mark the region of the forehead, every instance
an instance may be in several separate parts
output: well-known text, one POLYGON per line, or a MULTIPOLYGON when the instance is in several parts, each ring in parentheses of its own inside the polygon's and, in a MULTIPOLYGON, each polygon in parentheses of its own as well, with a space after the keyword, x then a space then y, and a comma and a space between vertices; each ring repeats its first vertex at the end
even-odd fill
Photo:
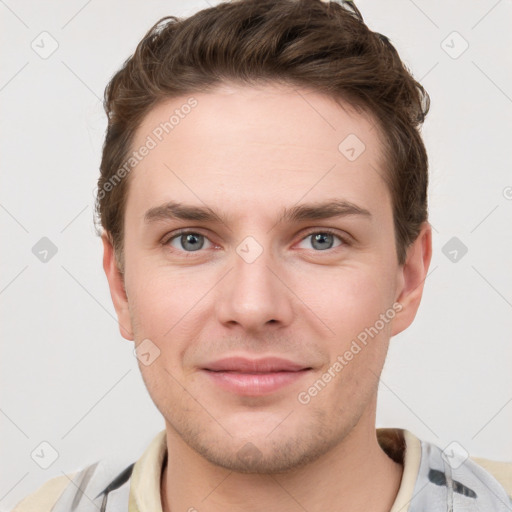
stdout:
POLYGON ((232 203, 235 194, 246 215, 262 204, 280 206, 297 202, 305 195, 310 202, 329 196, 340 196, 353 202, 380 201, 384 207, 389 204, 388 190, 383 180, 382 148, 377 127, 371 117, 357 112, 347 104, 337 102, 332 98, 309 89, 273 84, 254 86, 224 84, 208 92, 181 96, 164 101, 150 111, 137 130, 132 147, 135 151, 145 145, 153 146, 131 172, 127 206, 140 210, 178 197, 188 203, 206 200, 221 205, 229 194, 232 203))

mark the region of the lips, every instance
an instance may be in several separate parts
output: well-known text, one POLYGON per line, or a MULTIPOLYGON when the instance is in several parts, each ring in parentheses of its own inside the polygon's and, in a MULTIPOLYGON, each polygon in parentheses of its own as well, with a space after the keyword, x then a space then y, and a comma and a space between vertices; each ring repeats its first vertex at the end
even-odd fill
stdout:
POLYGON ((270 357, 259 359, 251 359, 240 357, 228 357, 208 364, 202 370, 209 380, 221 389, 230 393, 247 396, 257 396, 268 395, 299 381, 313 368, 288 360, 275 357, 270 357))
POLYGON ((299 371, 311 368, 306 365, 302 365, 289 360, 276 357, 270 357, 259 359, 251 359, 240 357, 229 357, 207 364, 204 369, 218 372, 257 373, 293 372, 299 371))

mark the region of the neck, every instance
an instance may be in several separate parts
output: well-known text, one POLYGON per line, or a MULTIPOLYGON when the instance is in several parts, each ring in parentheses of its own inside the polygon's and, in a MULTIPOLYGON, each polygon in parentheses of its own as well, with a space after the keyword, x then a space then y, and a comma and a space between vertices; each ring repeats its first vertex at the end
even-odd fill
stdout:
POLYGON ((337 446, 317 460, 291 472, 276 474, 240 474, 211 464, 186 445, 171 427, 167 426, 167 444, 169 456, 163 472, 161 484, 162 512, 174 512, 180 510, 196 510, 212 512, 236 511, 253 512, 265 510, 279 510, 283 512, 319 512, 325 510, 351 512, 361 512, 369 510, 376 512, 389 512, 394 502, 400 486, 403 469, 402 465, 395 462, 383 451, 378 442, 375 428, 359 428, 361 421, 337 446))

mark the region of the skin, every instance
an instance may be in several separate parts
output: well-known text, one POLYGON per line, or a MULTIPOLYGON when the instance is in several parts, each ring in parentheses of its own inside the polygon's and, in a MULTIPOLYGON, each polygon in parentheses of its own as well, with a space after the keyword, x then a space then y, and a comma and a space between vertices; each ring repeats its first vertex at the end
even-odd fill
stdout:
MULTIPOLYGON (((408 328, 416 315, 431 257, 431 226, 425 222, 416 241, 409 248, 405 265, 398 265, 390 194, 381 176, 384 167, 381 142, 372 119, 317 92, 275 84, 250 87, 227 83, 207 93, 193 94, 199 104, 132 170, 125 215, 124 277, 119 273, 109 236, 104 233, 104 266, 123 337, 138 344, 148 338, 161 352, 150 365, 138 364, 151 398, 165 418, 169 460, 161 477, 162 511, 243 511, 389 511, 398 491, 403 468, 388 457, 378 444, 375 426, 378 381, 391 337, 408 328), (297 381, 267 396, 241 396, 214 386, 200 369, 207 362, 231 355, 252 357, 281 356, 313 368, 297 381), (364 329, 370 327, 397 302, 403 309, 306 405, 296 398, 318 380, 364 329), (282 209, 306 202, 318 202, 341 198, 369 211, 372 216, 353 215, 337 218, 278 223, 282 209), (209 207, 227 218, 223 223, 169 219, 145 224, 145 211, 171 200, 209 207), (362 155, 350 162, 337 147, 349 134, 355 134, 366 144, 362 155), (258 258, 250 264, 237 253, 237 247, 249 235, 263 248, 258 258), (181 227, 198 234, 203 247, 195 252, 182 238, 164 239, 181 227), (329 227, 336 235, 317 245, 314 235, 329 227), (248 449, 255 457, 244 457, 248 449)), ((151 131, 188 100, 186 96, 165 101, 150 111, 137 131, 134 147, 142 145, 151 131)))

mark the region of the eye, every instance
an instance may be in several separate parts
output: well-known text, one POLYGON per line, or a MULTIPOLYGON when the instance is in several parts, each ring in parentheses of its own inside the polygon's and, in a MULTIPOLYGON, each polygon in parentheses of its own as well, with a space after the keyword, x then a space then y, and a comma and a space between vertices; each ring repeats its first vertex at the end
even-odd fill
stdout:
POLYGON ((211 243, 206 236, 196 232, 190 231, 181 231, 166 239, 166 240, 161 243, 166 246, 170 246, 179 251, 190 252, 194 252, 198 251, 204 247, 206 241, 211 244, 211 243))
POLYGON ((301 240, 301 243, 311 238, 311 243, 314 249, 321 251, 328 250, 337 247, 341 245, 348 245, 348 242, 344 238, 337 234, 333 230, 326 229, 319 231, 312 231, 301 240), (334 240, 337 238, 340 242, 337 246, 333 246, 334 240))
MULTIPOLYGON (((188 231, 184 230, 173 233, 162 241, 162 245, 172 248, 172 251, 190 253, 197 252, 205 248, 211 248, 214 244, 204 235, 194 231, 188 231), (205 243, 210 244, 205 246, 205 243)), ((300 243, 304 243, 306 240, 311 239, 311 246, 317 251, 324 251, 338 247, 342 245, 349 245, 349 241, 335 232, 329 229, 312 231, 303 238, 300 243), (338 244, 334 246, 336 238, 338 240, 338 244)))

